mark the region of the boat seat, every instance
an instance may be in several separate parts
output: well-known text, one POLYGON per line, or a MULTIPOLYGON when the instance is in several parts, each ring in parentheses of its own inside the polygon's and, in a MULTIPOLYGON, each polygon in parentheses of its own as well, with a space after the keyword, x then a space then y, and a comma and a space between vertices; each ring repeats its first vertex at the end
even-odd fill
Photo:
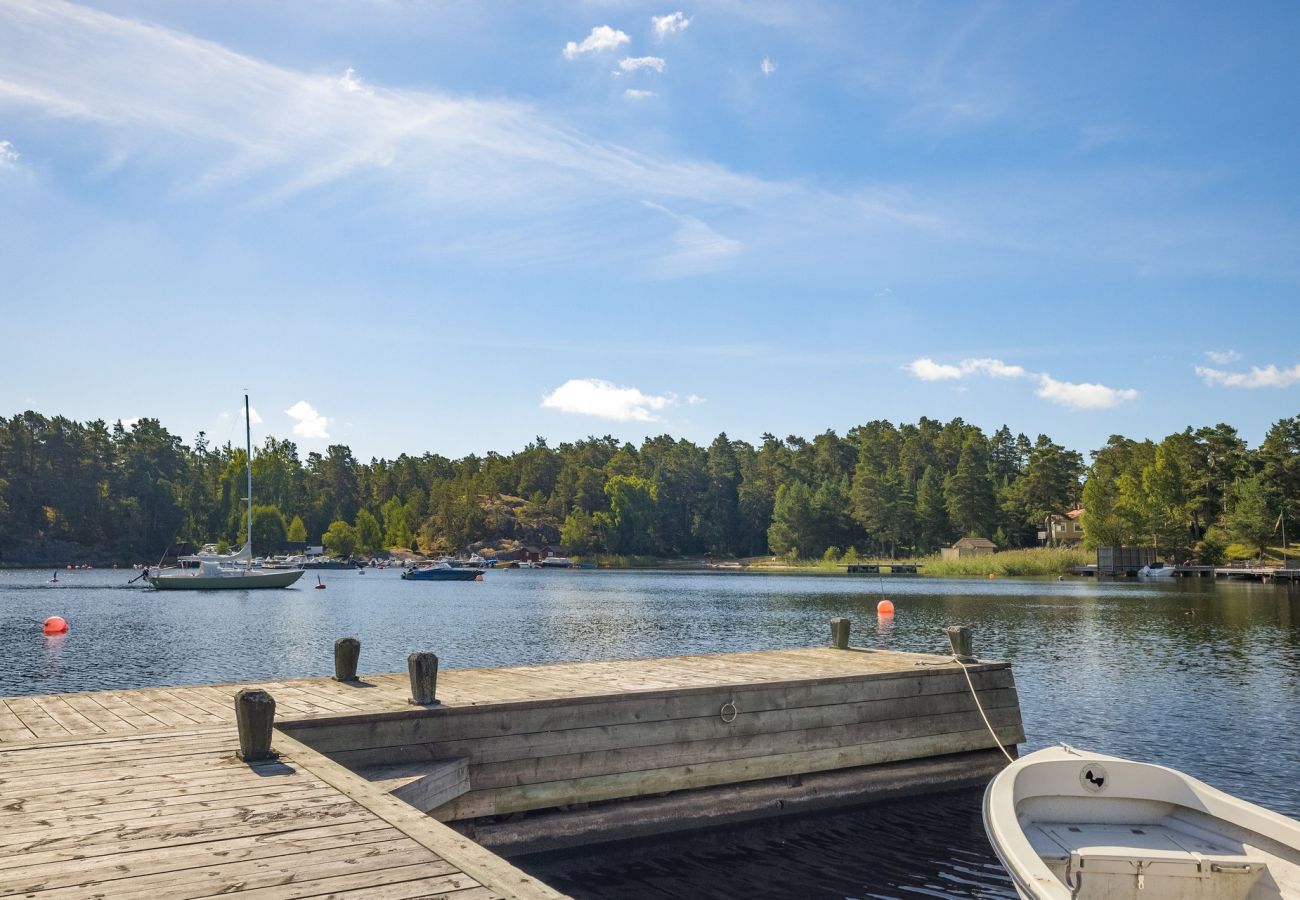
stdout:
POLYGON ((1267 866, 1264 861, 1233 848, 1216 844, 1193 835, 1156 824, 1038 823, 1025 830, 1032 847, 1061 880, 1083 874, 1080 898, 1132 896, 1155 899, 1165 896, 1213 898, 1217 900, 1244 900, 1267 866), (1167 879, 1177 879, 1181 886, 1169 893, 1167 879))

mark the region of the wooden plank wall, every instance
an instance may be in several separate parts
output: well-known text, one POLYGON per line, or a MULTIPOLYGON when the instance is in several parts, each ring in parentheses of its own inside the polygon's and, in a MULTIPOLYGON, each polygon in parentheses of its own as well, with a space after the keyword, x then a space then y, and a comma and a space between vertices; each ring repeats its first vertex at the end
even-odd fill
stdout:
MULTIPOLYGON (((468 760, 470 791, 432 812, 438 820, 449 821, 832 770, 992 748, 996 743, 984 726, 962 673, 955 665, 909 671, 554 699, 287 723, 280 728, 351 769, 452 758, 468 760)), ((1025 740, 1012 673, 1004 662, 971 666, 970 674, 1001 744, 1011 746, 1025 740)))

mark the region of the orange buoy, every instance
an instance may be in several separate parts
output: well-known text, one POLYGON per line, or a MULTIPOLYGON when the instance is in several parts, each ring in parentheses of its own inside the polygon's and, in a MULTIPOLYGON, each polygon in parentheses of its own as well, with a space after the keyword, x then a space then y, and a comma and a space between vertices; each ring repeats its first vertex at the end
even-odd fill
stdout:
POLYGON ((894 613, 894 604, 886 598, 879 601, 877 608, 878 616, 892 616, 894 613))
POLYGON ((68 623, 63 617, 57 616, 53 616, 46 619, 43 625, 43 632, 48 635, 63 634, 68 631, 68 623))
POLYGON ((480 574, 475 577, 475 581, 480 582, 482 582, 484 579, 482 574, 480 574))

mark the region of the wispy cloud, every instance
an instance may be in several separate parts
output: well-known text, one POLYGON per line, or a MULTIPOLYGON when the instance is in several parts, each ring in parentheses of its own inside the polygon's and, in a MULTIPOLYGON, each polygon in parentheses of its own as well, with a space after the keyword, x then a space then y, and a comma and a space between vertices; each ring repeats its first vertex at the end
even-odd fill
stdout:
POLYGON ((952 380, 975 375, 987 375, 995 377, 1023 377, 1026 373, 1022 367, 1008 364, 1000 360, 991 358, 968 358, 955 365, 938 363, 931 358, 925 357, 913 361, 905 367, 913 376, 925 381, 952 380))
POLYGON ((650 98, 656 95, 654 91, 639 89, 634 89, 628 88, 623 92, 625 97, 632 100, 642 100, 650 98))
POLYGON ((6 140, 0 140, 0 168, 11 167, 16 165, 20 157, 19 154, 10 141, 6 140))
POLYGON ((1139 392, 1130 388, 1118 389, 1095 383, 1075 383, 1059 380, 1046 373, 1032 373, 1018 365, 1009 364, 997 358, 966 358, 955 364, 937 362, 928 356, 914 360, 903 368, 922 381, 941 381, 960 380, 974 376, 1016 379, 1027 378, 1037 380, 1038 384, 1035 394, 1041 398, 1065 407, 1076 409, 1105 409, 1136 398, 1139 392))
POLYGON ((1075 409, 1088 410, 1112 408, 1122 402, 1135 400, 1139 393, 1133 389, 1115 389, 1101 384, 1089 383, 1074 383, 1057 380, 1046 374, 1039 374, 1039 388, 1034 392, 1037 396, 1059 405, 1075 409))
POLYGON ((647 394, 634 387, 625 387, 600 379, 570 379, 543 397, 541 406, 563 412, 619 421, 634 421, 649 422, 658 420, 657 413, 676 403, 676 396, 672 394, 657 395, 647 394))
POLYGON ((743 251, 744 246, 741 242, 720 233, 710 226, 697 218, 676 212, 659 204, 646 201, 645 206, 671 217, 677 224, 672 249, 660 259, 659 274, 672 277, 715 270, 721 267, 743 251))
MULTIPOLYGON (((351 204, 359 200, 397 220, 417 214, 426 231, 410 239, 454 253, 527 264, 597 256, 622 263, 664 252, 643 241, 639 202, 646 198, 681 203, 722 216, 768 208, 773 223, 782 220, 774 204, 841 202, 796 183, 781 183, 741 174, 709 162, 663 157, 593 138, 524 103, 459 97, 434 90, 401 90, 369 82, 354 70, 331 73, 302 72, 253 59, 189 34, 57 0, 30 5, 0 3, 0 116, 31 112, 81 123, 88 146, 100 141, 113 166, 148 166, 152 182, 189 195, 254 206, 284 205, 305 194, 332 191, 351 204)), ((595 29, 577 48, 615 47, 627 41, 621 31, 595 29)))
POLYGON ((606 51, 614 49, 630 42, 631 38, 624 32, 606 25, 602 25, 593 28, 588 36, 580 43, 572 41, 567 42, 563 50, 564 58, 572 60, 585 53, 606 51))
POLYGON ((354 69, 349 66, 338 80, 340 85, 347 91, 353 93, 369 94, 373 93, 369 88, 364 85, 354 69))
POLYGON ((1286 388, 1300 381, 1300 364, 1284 369, 1272 364, 1261 367, 1252 366, 1248 373, 1230 372, 1202 366, 1195 367, 1196 374, 1202 378, 1208 385, 1248 389, 1265 388, 1286 388))
POLYGON ((300 400, 284 412, 295 421, 293 432, 296 436, 307 439, 322 440, 328 440, 330 436, 328 430, 330 420, 321 414, 305 400, 300 400))
POLYGON ((667 65, 663 58, 652 56, 644 56, 642 57, 628 57, 618 61, 619 68, 624 72, 632 72, 642 69, 652 70, 657 73, 662 73, 667 65))
POLYGON ((777 68, 776 64, 769 57, 764 57, 760 64, 760 70, 765 77, 769 77, 774 74, 777 68))
POLYGON ((685 16, 682 11, 677 11, 661 16, 652 16, 651 21, 656 40, 662 41, 666 36, 686 30, 691 23, 691 19, 685 16))
POLYGON ((1216 351, 1218 350, 1207 350, 1204 354, 1210 361, 1218 365, 1228 365, 1240 359, 1240 354, 1234 350, 1216 351))

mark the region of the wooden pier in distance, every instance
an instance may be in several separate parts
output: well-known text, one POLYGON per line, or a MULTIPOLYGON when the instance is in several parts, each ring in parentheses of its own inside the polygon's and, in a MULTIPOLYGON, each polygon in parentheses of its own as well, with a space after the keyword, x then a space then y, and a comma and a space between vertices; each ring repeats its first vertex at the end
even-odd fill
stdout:
POLYGON ((920 569, 923 568, 922 564, 912 563, 855 563, 851 564, 842 564, 848 574, 868 574, 915 575, 920 574, 920 569))
MULTIPOLYGON (((1263 566, 1253 565, 1219 566, 1189 564, 1169 566, 1172 577, 1185 578, 1205 578, 1260 581, 1265 583, 1280 582, 1300 582, 1300 567, 1263 566)), ((1074 569, 1074 574, 1085 576, 1128 577, 1138 577, 1139 569, 1128 568, 1111 571, 1101 571, 1095 566, 1081 566, 1074 569)))
MULTIPOLYGON (((324 678, 257 682, 276 702, 271 760, 242 759, 236 700, 249 685, 210 685, 0 698, 0 897, 202 897, 233 893, 256 898, 319 897, 553 898, 561 896, 488 849, 517 853, 982 783, 1004 763, 998 746, 1024 741, 1014 681, 1006 663, 976 662, 967 668, 997 738, 985 728, 958 662, 940 657, 844 647, 488 669, 432 671, 388 674, 347 681, 324 678), (413 705, 412 689, 436 691, 437 702, 413 705)), ((240 732, 254 728, 244 712, 240 732)))

